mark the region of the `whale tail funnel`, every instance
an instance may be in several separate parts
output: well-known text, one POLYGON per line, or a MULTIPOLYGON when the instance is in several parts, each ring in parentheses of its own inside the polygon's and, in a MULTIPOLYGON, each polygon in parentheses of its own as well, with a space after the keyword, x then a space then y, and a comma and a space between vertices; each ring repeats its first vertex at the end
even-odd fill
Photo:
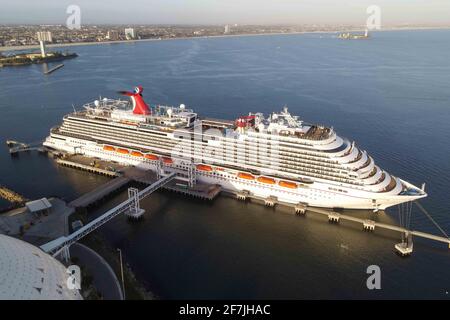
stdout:
POLYGON ((151 114, 151 110, 150 108, 145 102, 142 95, 143 90, 143 86, 136 86, 133 92, 123 91, 119 91, 120 94, 130 97, 133 105, 133 113, 136 114, 147 115, 151 114))

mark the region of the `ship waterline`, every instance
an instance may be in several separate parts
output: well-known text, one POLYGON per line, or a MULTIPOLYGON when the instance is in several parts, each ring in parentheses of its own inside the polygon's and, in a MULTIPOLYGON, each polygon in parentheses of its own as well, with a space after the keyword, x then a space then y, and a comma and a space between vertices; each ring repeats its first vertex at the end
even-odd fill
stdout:
POLYGON ((286 108, 278 113, 272 113, 267 119, 262 113, 251 113, 240 117, 235 121, 201 118, 192 110, 185 107, 147 106, 142 97, 142 87, 137 87, 133 93, 121 92, 130 97, 131 101, 105 99, 84 105, 84 110, 66 115, 61 125, 53 128, 44 143, 46 147, 74 154, 81 154, 157 171, 162 163, 164 172, 187 170, 191 166, 195 172, 196 180, 203 183, 220 184, 224 190, 235 192, 246 191, 260 197, 276 197, 279 201, 296 204, 300 203, 316 207, 382 210, 397 204, 426 197, 424 190, 390 174, 378 167, 367 152, 358 148, 355 143, 337 135, 333 128, 309 124, 290 114, 286 108))

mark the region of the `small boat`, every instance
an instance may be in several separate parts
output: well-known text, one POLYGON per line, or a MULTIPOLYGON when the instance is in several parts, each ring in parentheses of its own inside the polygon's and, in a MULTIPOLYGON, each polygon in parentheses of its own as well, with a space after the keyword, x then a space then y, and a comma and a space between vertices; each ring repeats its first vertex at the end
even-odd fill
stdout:
POLYGON ((210 172, 213 171, 212 167, 208 165, 201 164, 197 164, 199 165, 196 165, 197 170, 202 171, 210 172))
POLYGON ((237 176, 240 178, 248 180, 254 180, 255 178, 254 176, 248 173, 240 172, 239 172, 237 176))
POLYGON ((129 150, 121 148, 118 148, 117 151, 118 153, 123 154, 129 154, 129 150))
POLYGON ((108 151, 114 151, 117 150, 113 147, 108 145, 104 145, 103 148, 103 150, 108 151))
POLYGON ((159 157, 153 154, 146 154, 145 157, 146 159, 151 160, 158 160, 159 158, 159 157))
POLYGON ((297 188, 297 184, 296 183, 282 180, 278 182, 279 186, 292 189, 296 189, 297 188))
POLYGON ((267 177, 261 176, 257 178, 257 181, 261 183, 268 184, 272 184, 270 185, 276 184, 276 183, 275 179, 267 177))
POLYGON ((143 157, 143 154, 140 152, 136 151, 132 151, 131 154, 132 156, 137 157, 143 157))
POLYGON ((171 164, 173 163, 173 159, 167 157, 163 157, 163 159, 162 157, 163 163, 167 164, 171 164))

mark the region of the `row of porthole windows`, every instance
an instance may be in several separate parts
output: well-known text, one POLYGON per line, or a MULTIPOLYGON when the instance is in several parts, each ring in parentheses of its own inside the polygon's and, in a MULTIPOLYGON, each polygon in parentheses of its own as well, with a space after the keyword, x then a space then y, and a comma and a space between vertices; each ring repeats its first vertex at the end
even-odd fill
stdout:
MULTIPOLYGON (((138 143, 142 142, 137 139, 133 138, 128 140, 135 140, 134 142, 138 143)), ((298 168, 302 168, 298 166, 287 166, 293 169, 298 168)), ((318 172, 324 173, 326 173, 321 170, 316 170, 318 171, 313 171, 312 172, 315 172, 320 173, 318 172)), ((159 143, 155 141, 154 143, 160 145, 164 145, 163 143, 159 143)), ((334 175, 330 174, 328 175, 332 176, 341 177, 338 175, 334 175)), ((120 136, 114 134, 114 136, 121 138, 124 138, 120 136)), ((311 170, 306 169, 306 171, 311 171, 311 170)), ((169 144, 165 144, 166 146, 169 144)), ((304 167, 308 167, 310 166, 306 166, 304 167)), ((89 131, 91 131, 90 129, 89 131)), ((93 131, 92 133, 94 133, 93 131)))
MULTIPOLYGON (((125 155, 115 155, 126 159, 128 157, 125 155)), ((146 158, 144 161, 151 163, 151 160, 149 161, 148 162, 146 158)), ((324 176, 320 175, 318 176, 322 178, 324 176)), ((76 143, 81 143, 79 142, 73 142, 76 143)), ((293 171, 291 170, 286 170, 289 171, 293 171)), ((74 141, 73 139, 72 141, 74 141)), ((327 179, 326 177, 325 179, 327 179)), ((332 180, 334 180, 333 178, 332 180)))
MULTIPOLYGON (((203 175, 208 175, 212 177, 219 177, 222 181, 227 181, 231 179, 238 181, 245 184, 252 185, 258 188, 263 188, 259 182, 253 181, 246 181, 242 179, 235 177, 229 177, 225 178, 225 175, 217 172, 209 173, 204 172, 203 175)), ((331 199, 329 192, 317 190, 310 189, 310 192, 313 192, 313 198, 315 193, 317 197, 331 199)), ((127 155, 116 154, 114 155, 128 160, 131 156, 127 155)), ((277 191, 287 194, 297 195, 298 194, 286 191, 281 189, 277 189, 277 191)), ((147 159, 142 159, 148 163, 155 162, 147 159)), ((347 193, 347 191, 340 189, 336 189, 335 190, 347 193)), ((101 153, 106 154, 111 154, 102 150, 101 153)), ((181 168, 188 169, 186 166, 180 166, 181 168)), ((80 143, 77 141, 71 140, 75 143, 80 143)), ((302 196, 308 196, 304 194, 300 193, 302 196)), ((335 188, 329 188, 332 190, 335 188)))

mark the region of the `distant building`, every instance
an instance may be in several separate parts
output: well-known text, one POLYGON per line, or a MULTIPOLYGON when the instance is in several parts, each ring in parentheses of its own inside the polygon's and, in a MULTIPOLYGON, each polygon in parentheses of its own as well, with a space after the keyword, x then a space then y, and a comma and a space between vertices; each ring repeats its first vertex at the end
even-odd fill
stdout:
POLYGON ((113 41, 118 40, 119 40, 119 32, 115 30, 110 30, 112 31, 108 31, 107 34, 106 39, 113 41))
POLYGON ((38 41, 42 41, 49 42, 49 43, 53 42, 52 37, 52 33, 49 31, 40 31, 38 32, 37 33, 37 39, 38 41))
MULTIPOLYGON (((41 199, 28 202, 25 204, 28 210, 32 213, 37 214, 45 212, 48 213, 50 208, 52 207, 52 205, 48 200, 47 198, 43 198, 41 199)), ((45 54, 42 56, 45 57, 45 54)))
POLYGON ((230 32, 230 26, 229 25, 225 25, 224 30, 224 34, 229 34, 230 32))
POLYGON ((134 28, 126 28, 125 31, 125 36, 127 40, 134 39, 136 38, 136 34, 134 28))

